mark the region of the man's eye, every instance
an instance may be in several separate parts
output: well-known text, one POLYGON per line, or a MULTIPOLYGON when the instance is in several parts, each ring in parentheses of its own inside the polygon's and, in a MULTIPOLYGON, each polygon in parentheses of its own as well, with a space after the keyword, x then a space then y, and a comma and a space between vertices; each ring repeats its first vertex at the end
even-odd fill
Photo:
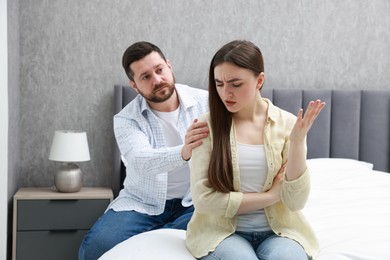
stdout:
POLYGON ((149 75, 146 75, 142 77, 142 80, 147 80, 149 77, 149 75))
POLYGON ((163 69, 162 68, 158 68, 156 71, 157 75, 158 74, 162 73, 163 69))

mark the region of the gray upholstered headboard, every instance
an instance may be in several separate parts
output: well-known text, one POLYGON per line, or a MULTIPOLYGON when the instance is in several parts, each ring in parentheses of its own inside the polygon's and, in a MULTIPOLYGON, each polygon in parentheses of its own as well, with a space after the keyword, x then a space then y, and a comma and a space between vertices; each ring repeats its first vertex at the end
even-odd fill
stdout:
MULTIPOLYGON (((291 89, 269 89, 263 88, 262 96, 268 98, 276 105, 296 115, 300 107, 306 108, 309 101, 318 98, 326 102, 326 106, 317 119, 310 131, 307 138, 308 152, 308 158, 350 158, 369 162, 374 164, 374 169, 383 171, 390 172, 390 166, 389 162, 390 154, 390 91, 370 90, 313 90, 291 89)), ((115 115, 138 94, 129 86, 114 85, 115 115)), ((125 168, 121 162, 119 150, 115 141, 114 146, 114 169, 112 185, 115 198, 122 186, 125 173, 125 168)))

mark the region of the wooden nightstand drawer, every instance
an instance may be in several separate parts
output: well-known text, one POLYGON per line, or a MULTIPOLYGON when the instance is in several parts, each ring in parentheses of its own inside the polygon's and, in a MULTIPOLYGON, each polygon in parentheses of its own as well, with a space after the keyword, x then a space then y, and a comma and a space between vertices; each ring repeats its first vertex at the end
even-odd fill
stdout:
POLYGON ((113 194, 111 188, 89 187, 83 187, 79 192, 71 193, 61 193, 49 188, 21 188, 14 196, 13 243, 13 247, 12 260, 48 259, 53 260, 78 260, 78 251, 83 238, 86 233, 104 212, 113 198, 113 194))
POLYGON ((42 231, 29 231, 17 232, 18 237, 17 242, 18 253, 17 258, 20 259, 36 259, 77 260, 79 247, 83 238, 87 231, 86 229, 81 231, 58 232, 42 231))
POLYGON ((93 199, 87 199, 83 200, 18 200, 17 209, 18 214, 17 219, 18 224, 17 227, 17 231, 36 230, 67 230, 90 229, 94 223, 105 211, 110 201, 109 199, 101 199, 97 200, 93 199))

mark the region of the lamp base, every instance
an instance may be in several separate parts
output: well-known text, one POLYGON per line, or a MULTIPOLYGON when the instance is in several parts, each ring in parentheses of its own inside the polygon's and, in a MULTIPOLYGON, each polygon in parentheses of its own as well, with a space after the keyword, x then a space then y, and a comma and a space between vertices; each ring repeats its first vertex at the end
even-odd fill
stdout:
POLYGON ((82 185, 82 174, 80 169, 76 164, 72 163, 64 163, 59 167, 54 179, 54 183, 57 190, 60 192, 68 193, 77 192, 81 189, 82 185))

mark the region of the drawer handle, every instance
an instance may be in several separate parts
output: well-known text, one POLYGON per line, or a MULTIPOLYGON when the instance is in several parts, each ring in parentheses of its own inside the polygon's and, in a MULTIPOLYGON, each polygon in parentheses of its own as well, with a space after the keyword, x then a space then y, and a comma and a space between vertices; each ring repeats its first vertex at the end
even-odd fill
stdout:
POLYGON ((76 202, 79 200, 77 199, 50 199, 50 201, 56 202, 60 201, 61 202, 76 202))
POLYGON ((65 232, 70 233, 74 233, 78 231, 77 229, 57 229, 53 230, 49 230, 49 232, 56 233, 61 233, 65 232))

